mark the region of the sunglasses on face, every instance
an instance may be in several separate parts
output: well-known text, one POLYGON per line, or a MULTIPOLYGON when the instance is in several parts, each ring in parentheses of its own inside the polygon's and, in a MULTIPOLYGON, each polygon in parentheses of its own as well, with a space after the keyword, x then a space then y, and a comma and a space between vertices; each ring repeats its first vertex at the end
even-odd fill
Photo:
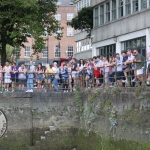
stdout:
POLYGON ((132 52, 135 54, 136 54, 136 52, 132 52))

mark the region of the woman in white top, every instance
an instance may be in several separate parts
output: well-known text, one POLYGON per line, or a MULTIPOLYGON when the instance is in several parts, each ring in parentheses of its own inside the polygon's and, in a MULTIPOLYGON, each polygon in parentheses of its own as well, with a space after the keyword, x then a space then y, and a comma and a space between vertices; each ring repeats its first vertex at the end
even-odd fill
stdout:
POLYGON ((26 83, 26 75, 27 71, 24 64, 22 64, 21 67, 20 66, 18 70, 19 74, 18 76, 19 82, 19 88, 18 92, 24 92, 24 86, 26 83))
POLYGON ((70 62, 68 62, 67 65, 69 78, 69 87, 71 93, 72 91, 72 66, 70 62))
POLYGON ((103 61, 102 65, 104 68, 104 72, 105 86, 108 87, 109 85, 109 69, 108 65, 109 65, 108 61, 106 57, 103 57, 103 61))
POLYGON ((11 65, 10 67, 8 62, 6 62, 4 69, 3 67, 3 72, 5 72, 4 79, 5 77, 4 81, 5 85, 5 92, 9 92, 8 87, 9 89, 9 85, 11 82, 11 73, 10 75, 11 71, 11 65))

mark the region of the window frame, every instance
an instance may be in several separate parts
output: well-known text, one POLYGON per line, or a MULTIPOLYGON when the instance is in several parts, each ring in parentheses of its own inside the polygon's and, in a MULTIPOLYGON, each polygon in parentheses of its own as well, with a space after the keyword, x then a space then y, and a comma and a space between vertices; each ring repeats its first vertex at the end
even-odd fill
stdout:
POLYGON ((125 0, 125 15, 130 15, 131 13, 131 1, 129 0, 125 0), (127 7, 129 12, 128 14, 127 12, 127 7))
POLYGON ((117 18, 117 0, 112 0, 112 20, 116 20, 117 18), (115 18, 113 18, 113 12, 115 12, 115 18), (113 1, 115 1, 115 7, 113 7, 114 5, 113 6, 113 1))
POLYGON ((59 48, 57 52, 58 53, 56 57, 56 45, 54 48, 54 58, 60 58, 61 56, 61 50, 59 48))
POLYGON ((106 13, 105 12, 106 18, 106 23, 110 22, 110 2, 107 2, 105 6, 106 6, 106 13), (109 4, 109 6, 107 8, 107 4, 109 4), (108 8, 108 11, 107 9, 108 8), (109 18, 109 19, 108 20, 108 18, 109 18))
POLYGON ((103 25, 104 23, 104 4, 100 5, 100 25, 103 25), (103 6, 103 12, 101 14, 101 10, 103 6), (103 20, 102 24, 101 22, 101 17, 103 20))
POLYGON ((47 46, 43 49, 42 50, 42 58, 48 58, 48 46, 47 46), (44 57, 44 55, 45 55, 45 56, 44 57))
POLYGON ((68 27, 67 28, 67 37, 70 37, 74 36, 74 29, 70 26, 68 27), (72 34, 71 32, 72 29, 72 34), (70 34, 69 35, 69 33, 70 33, 70 34))
POLYGON ((69 45, 67 48, 67 57, 73 57, 73 56, 74 47, 69 45), (72 48, 72 51, 69 52, 69 48, 72 48), (69 53, 72 54, 72 55, 69 55, 69 53))
POLYGON ((124 6, 124 1, 123 0, 118 0, 118 18, 122 18, 124 16, 124 9, 123 6, 124 6), (121 10, 121 12, 123 12, 123 14, 121 15, 120 14, 121 14, 120 11, 121 10), (120 2, 121 1, 121 3, 120 2), (121 3, 122 3, 122 4, 121 3), (121 4, 121 5, 120 5, 121 4), (121 9, 122 9, 122 10, 121 9))
POLYGON ((24 55, 26 58, 29 58, 31 53, 31 49, 30 46, 25 46, 24 55))
POLYGON ((133 13, 140 11, 139 10, 139 3, 138 0, 133 0, 132 3, 133 7, 132 5, 132 9, 133 13), (135 12, 134 9, 135 11, 134 7, 137 5, 136 4, 138 4, 137 6, 137 10, 135 12))
POLYGON ((71 21, 74 17, 74 13, 67 13, 67 21, 71 21), (69 15, 70 15, 70 16, 69 17, 69 15), (72 15, 72 16, 71 17, 71 15, 72 15), (71 18, 71 19, 70 20, 70 18, 71 18))
POLYGON ((99 7, 95 7, 97 8, 94 8, 94 27, 97 27, 99 24, 99 14, 98 16, 99 12, 99 7), (96 12, 97 10, 97 14, 96 12))
POLYGON ((57 21, 61 21, 61 14, 59 13, 57 14, 55 14, 55 18, 57 21))

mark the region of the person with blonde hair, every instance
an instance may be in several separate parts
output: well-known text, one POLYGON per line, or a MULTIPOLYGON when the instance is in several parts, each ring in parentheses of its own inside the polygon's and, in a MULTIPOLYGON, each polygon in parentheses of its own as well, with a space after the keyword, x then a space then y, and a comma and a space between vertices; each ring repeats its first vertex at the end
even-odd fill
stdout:
POLYGON ((48 64, 46 64, 45 68, 46 66, 45 74, 46 78, 45 83, 46 81, 46 87, 47 89, 51 87, 51 83, 53 78, 53 73, 52 66, 48 64))

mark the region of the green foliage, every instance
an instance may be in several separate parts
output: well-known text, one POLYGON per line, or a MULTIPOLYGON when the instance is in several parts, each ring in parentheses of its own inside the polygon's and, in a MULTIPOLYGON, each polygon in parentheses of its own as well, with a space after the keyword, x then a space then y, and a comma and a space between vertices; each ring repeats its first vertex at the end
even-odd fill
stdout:
POLYGON ((83 30, 87 31, 89 37, 91 35, 91 31, 93 27, 93 8, 91 7, 84 7, 83 9, 79 11, 77 16, 73 18, 71 22, 67 22, 67 26, 68 25, 72 26, 75 30, 83 30))
MULTIPOLYGON (((31 37, 35 39, 35 42, 33 46, 34 50, 34 54, 35 54, 41 51, 45 44, 44 45, 44 40, 48 40, 43 38, 41 35, 43 35, 46 31, 48 35, 53 35, 51 34, 58 30, 58 28, 62 29, 60 26, 59 22, 55 19, 54 15, 56 14, 57 9, 56 4, 57 0, 24 0, 26 1, 18 0, 14 1, 10 0, 1 0, 0 7, 1 12, 0 19, 0 53, 2 56, 2 61, 6 61, 6 45, 8 44, 13 47, 15 47, 24 46, 23 42, 27 42, 27 37, 31 37)), ((62 35, 60 34, 59 33, 57 39, 60 39, 62 35)))

